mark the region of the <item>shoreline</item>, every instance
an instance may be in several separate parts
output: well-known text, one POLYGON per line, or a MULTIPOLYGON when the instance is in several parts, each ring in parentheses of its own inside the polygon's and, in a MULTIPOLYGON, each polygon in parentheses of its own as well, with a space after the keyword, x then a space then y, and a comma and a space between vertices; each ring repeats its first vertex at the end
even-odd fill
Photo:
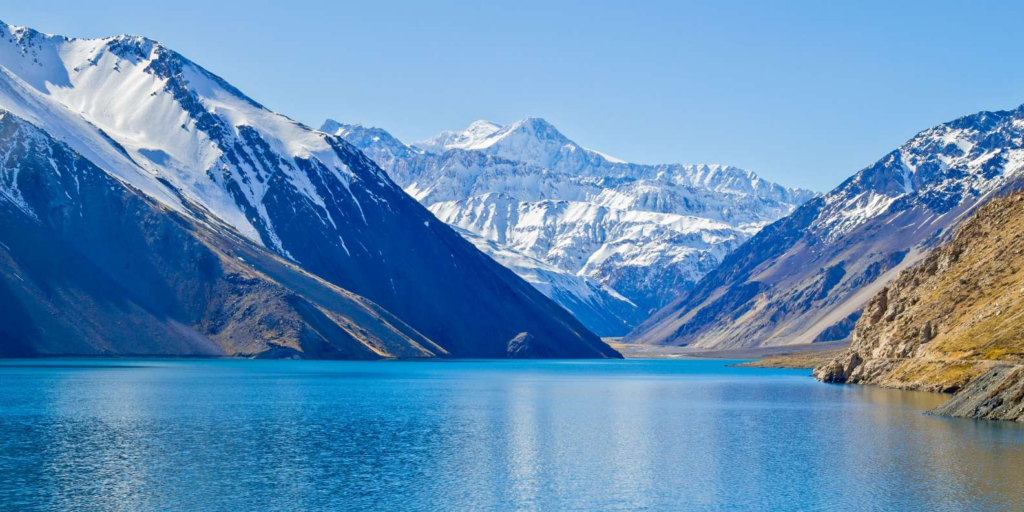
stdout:
POLYGON ((627 359, 725 359, 756 360, 740 364, 741 366, 787 368, 812 368, 804 361, 830 359, 850 346, 847 341, 765 347, 715 350, 703 350, 684 347, 629 344, 621 343, 612 337, 603 340, 618 351, 627 359), (787 360, 793 366, 785 366, 787 360))

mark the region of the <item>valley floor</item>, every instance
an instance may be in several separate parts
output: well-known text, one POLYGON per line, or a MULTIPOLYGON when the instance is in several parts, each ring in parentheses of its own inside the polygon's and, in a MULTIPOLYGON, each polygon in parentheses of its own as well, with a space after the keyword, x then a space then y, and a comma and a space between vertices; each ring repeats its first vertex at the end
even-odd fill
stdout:
POLYGON ((769 347, 720 350, 706 350, 684 347, 635 344, 620 343, 617 338, 605 338, 604 341, 620 352, 626 359, 762 359, 743 365, 782 368, 809 368, 829 361, 841 353, 848 345, 846 341, 769 347), (809 367, 807 361, 816 361, 809 367))
POLYGON ((771 355, 758 360, 735 365, 741 367, 776 368, 805 369, 813 369, 829 362, 846 351, 847 345, 843 344, 829 348, 796 351, 775 355, 771 355))

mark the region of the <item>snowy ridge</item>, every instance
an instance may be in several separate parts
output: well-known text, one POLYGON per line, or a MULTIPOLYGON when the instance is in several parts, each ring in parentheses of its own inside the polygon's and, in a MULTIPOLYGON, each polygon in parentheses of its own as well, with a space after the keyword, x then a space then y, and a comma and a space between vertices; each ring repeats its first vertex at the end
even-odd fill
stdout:
MULTIPOLYGON (((497 132, 501 131, 505 127, 489 121, 482 120, 471 123, 465 131, 445 131, 434 137, 414 144, 415 147, 428 151, 440 153, 452 148, 467 149, 472 149, 481 145, 486 146, 486 141, 497 132)), ((330 126, 326 124, 325 131, 333 131, 330 126)))
MULTIPOLYGON (((20 110, 18 101, 3 105, 61 138, 80 132, 86 123, 115 141, 119 157, 110 153, 115 144, 86 141, 72 144, 84 155, 118 171, 119 177, 155 196, 162 188, 145 183, 158 178, 253 240, 282 251, 278 237, 263 204, 268 176, 284 169, 291 185, 312 203, 321 207, 325 202, 302 172, 294 172, 294 159, 315 159, 345 184, 352 180, 351 173, 325 137, 265 108, 194 63, 154 41, 138 36, 122 36, 100 39, 76 39, 47 35, 22 27, 0 24, 0 65, 7 69, 4 76, 7 90, 34 104, 20 110), (255 141, 292 160, 261 159, 248 145, 255 141), (70 123, 78 125, 67 130, 57 125, 70 123), (40 120, 39 111, 52 114, 40 120), (70 120, 76 114, 84 120, 70 120)), ((174 203, 172 194, 165 202, 174 203)))
MULTIPOLYGON (((485 121, 476 121, 463 132, 447 132, 426 141, 410 144, 414 148, 427 152, 440 153, 454 149, 470 150, 520 163, 536 166, 554 173, 595 178, 625 178, 668 181, 674 184, 701 188, 719 193, 748 194, 789 204, 799 204, 813 197, 814 193, 806 190, 786 188, 763 179, 753 172, 726 165, 683 165, 679 164, 653 165, 633 164, 583 147, 568 138, 542 118, 528 118, 505 126, 485 121)), ((324 127, 335 133, 339 123, 328 120, 324 127)))
POLYGON ((665 304, 711 269, 726 253, 768 223, 790 213, 798 205, 815 196, 813 192, 787 188, 764 180, 749 171, 722 165, 634 165, 579 146, 542 119, 530 118, 505 126, 480 120, 461 132, 445 132, 426 141, 405 145, 382 129, 327 121, 320 129, 343 137, 382 166, 401 187, 447 223, 571 274, 590 278, 623 295, 646 312, 665 304))
POLYGON ((87 158, 104 166, 115 177, 140 189, 166 206, 183 213, 185 209, 179 200, 168 187, 158 181, 157 176, 141 167, 110 138, 83 118, 47 96, 43 95, 6 69, 0 68, 0 106, 12 113, 27 120, 68 145, 87 158))
POLYGON ((873 165, 858 174, 824 197, 827 213, 821 216, 815 227, 827 240, 836 240, 873 219, 916 205, 923 205, 935 212, 935 218, 928 220, 933 223, 960 204, 983 196, 1000 187, 1024 168, 1024 122, 1021 118, 1021 109, 1011 112, 984 112, 966 117, 925 130, 873 165))

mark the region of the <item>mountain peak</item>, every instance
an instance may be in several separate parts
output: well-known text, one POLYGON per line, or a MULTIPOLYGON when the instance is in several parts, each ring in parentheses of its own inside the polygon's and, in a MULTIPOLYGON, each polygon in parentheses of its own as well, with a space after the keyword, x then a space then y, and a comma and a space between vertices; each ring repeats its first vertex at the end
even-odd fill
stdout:
POLYGON ((357 123, 351 124, 346 123, 342 123, 331 118, 327 118, 322 124, 318 131, 330 134, 337 134, 338 130, 346 129, 350 127, 357 127, 362 125, 357 123))
POLYGON ((429 152, 440 153, 451 149, 476 150, 503 157, 514 156, 519 160, 545 167, 557 158, 556 154, 562 151, 581 152, 586 151, 569 139, 555 127, 542 118, 531 117, 522 119, 505 126, 488 121, 482 120, 471 123, 468 128, 462 131, 445 131, 430 139, 412 144, 413 146, 429 152))
POLYGON ((486 120, 478 120, 471 123, 463 133, 474 133, 486 136, 491 134, 503 128, 503 126, 499 124, 486 120))
POLYGON ((411 144, 416 147, 430 152, 441 153, 450 149, 468 149, 473 148, 481 142, 486 140, 495 133, 505 128, 501 125, 487 120, 478 120, 471 123, 464 131, 443 131, 434 137, 411 144))
POLYGON ((126 58, 133 55, 141 59, 147 59, 153 55, 154 51, 161 52, 172 52, 157 41, 143 36, 127 35, 120 35, 102 39, 107 41, 107 48, 111 51, 120 56, 126 58))
POLYGON ((539 117, 527 117, 512 124, 534 127, 535 128, 545 128, 556 129, 553 125, 543 118, 539 117))
POLYGON ((30 27, 14 25, 0 20, 0 35, 4 35, 9 34, 20 41, 26 39, 31 39, 37 37, 51 38, 56 37, 63 37, 50 34, 44 33, 31 28, 30 27))
POLYGON ((555 140, 564 143, 568 143, 575 144, 563 134, 553 125, 544 119, 537 117, 529 117, 516 122, 494 134, 493 137, 506 137, 510 134, 518 131, 526 133, 540 140, 555 140))
MULTIPOLYGON (((870 295, 884 286, 903 269, 918 264, 926 252, 980 203, 1015 186, 1022 168, 1014 156, 1024 151, 1024 115, 1003 111, 985 111, 926 129, 819 198, 806 203, 791 215, 765 229, 738 248, 675 303, 661 310, 631 335, 628 340, 719 349, 740 346, 765 346, 835 340, 848 336, 858 317, 870 295)), ((894 294, 888 295, 890 311, 894 294)))
POLYGON ((77 38, 43 32, 30 27, 11 24, 0 20, 0 38, 11 36, 9 42, 17 44, 24 49, 29 49, 36 46, 38 40, 56 40, 60 42, 83 41, 101 41, 110 43, 129 44, 143 46, 150 50, 162 46, 159 42, 144 36, 128 34, 92 39, 77 38))

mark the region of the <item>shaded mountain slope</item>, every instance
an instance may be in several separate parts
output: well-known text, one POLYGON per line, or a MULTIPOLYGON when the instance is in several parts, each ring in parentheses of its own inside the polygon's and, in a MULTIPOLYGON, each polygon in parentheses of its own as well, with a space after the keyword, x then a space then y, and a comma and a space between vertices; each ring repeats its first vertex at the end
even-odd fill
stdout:
POLYGON ((4 312, 0 328, 0 356, 75 355, 214 355, 334 358, 426 357, 445 354, 444 350, 374 304, 305 273, 264 250, 230 234, 230 230, 195 222, 163 207, 142 194, 123 185, 66 146, 13 114, 0 111, 0 251, 0 311, 4 312))

